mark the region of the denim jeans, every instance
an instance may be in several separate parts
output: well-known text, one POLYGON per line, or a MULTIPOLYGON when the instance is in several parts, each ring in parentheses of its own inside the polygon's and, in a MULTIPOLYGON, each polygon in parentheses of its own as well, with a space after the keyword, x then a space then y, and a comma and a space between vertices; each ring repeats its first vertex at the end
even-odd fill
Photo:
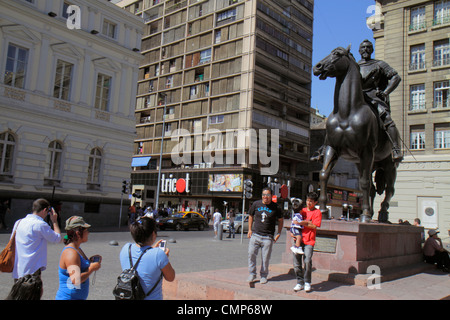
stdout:
POLYGON ((306 283, 311 283, 312 263, 312 259, 313 251, 314 247, 310 245, 302 245, 304 253, 303 255, 293 254, 293 260, 294 272, 296 276, 297 283, 303 285, 306 283), (302 259, 304 263, 304 270, 302 264, 302 259))
POLYGON ((253 233, 251 237, 249 242, 248 253, 248 269, 250 275, 256 275, 256 259, 260 248, 261 250, 261 266, 260 273, 261 277, 267 278, 269 270, 269 262, 271 255, 273 243, 273 238, 269 236, 263 236, 253 233))

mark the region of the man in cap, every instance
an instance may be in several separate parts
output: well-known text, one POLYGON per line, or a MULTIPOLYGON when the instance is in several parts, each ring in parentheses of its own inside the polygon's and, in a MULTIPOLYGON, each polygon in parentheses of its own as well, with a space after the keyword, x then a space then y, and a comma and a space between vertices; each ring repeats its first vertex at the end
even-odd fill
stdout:
POLYGON ((38 270, 45 270, 47 263, 47 242, 56 243, 61 242, 61 233, 57 221, 57 214, 46 199, 38 199, 33 202, 32 209, 32 213, 27 215, 24 219, 19 220, 14 224, 13 233, 16 231, 16 248, 14 268, 12 274, 13 279, 18 279, 28 274, 32 274, 38 270), (49 214, 53 226, 53 230, 43 219, 49 214))
POLYGON ((428 230, 429 238, 425 242, 423 249, 424 253, 424 258, 427 263, 435 264, 436 262, 438 268, 446 272, 450 272, 450 261, 449 252, 443 248, 442 241, 438 236, 439 231, 433 229, 428 230))

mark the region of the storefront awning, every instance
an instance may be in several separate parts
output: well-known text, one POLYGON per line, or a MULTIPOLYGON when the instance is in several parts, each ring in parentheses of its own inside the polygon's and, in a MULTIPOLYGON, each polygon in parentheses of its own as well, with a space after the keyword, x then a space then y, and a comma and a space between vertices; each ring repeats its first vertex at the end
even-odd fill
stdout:
POLYGON ((136 157, 132 159, 132 162, 131 167, 138 167, 147 166, 149 161, 150 161, 151 157, 136 157))

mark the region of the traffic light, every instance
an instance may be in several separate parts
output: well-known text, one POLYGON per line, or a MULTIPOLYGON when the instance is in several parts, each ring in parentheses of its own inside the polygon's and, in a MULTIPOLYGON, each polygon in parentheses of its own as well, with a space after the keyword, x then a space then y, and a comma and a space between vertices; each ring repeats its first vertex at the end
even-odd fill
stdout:
POLYGON ((245 198, 249 198, 248 199, 252 198, 253 187, 253 183, 250 179, 246 179, 245 181, 244 179, 244 194, 245 198))
POLYGON ((124 194, 128 194, 129 192, 129 186, 128 181, 124 180, 123 179, 122 186, 122 193, 124 194))

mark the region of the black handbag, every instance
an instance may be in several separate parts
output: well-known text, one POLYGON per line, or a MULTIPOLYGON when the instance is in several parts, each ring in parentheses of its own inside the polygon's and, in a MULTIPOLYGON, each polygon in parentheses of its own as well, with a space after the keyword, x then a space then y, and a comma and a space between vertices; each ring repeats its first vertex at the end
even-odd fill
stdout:
POLYGON ((162 279, 162 273, 158 280, 149 292, 145 293, 140 283, 140 279, 136 269, 142 257, 151 247, 144 250, 134 265, 132 264, 131 251, 131 243, 128 249, 130 264, 130 268, 123 271, 118 277, 116 286, 113 290, 113 294, 116 300, 142 300, 153 292, 153 291, 162 279))

